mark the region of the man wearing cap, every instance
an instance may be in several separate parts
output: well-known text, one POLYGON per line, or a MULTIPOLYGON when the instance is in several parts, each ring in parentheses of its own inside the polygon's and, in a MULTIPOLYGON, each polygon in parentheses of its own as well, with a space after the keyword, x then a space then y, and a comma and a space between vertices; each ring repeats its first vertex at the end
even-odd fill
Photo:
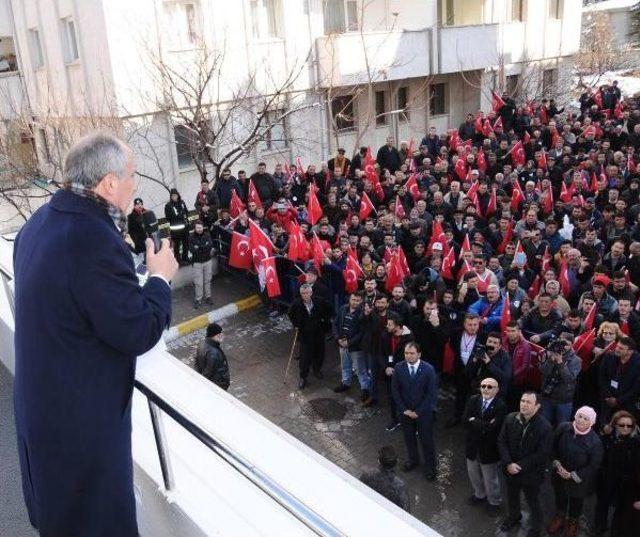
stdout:
POLYGON ((395 449, 391 446, 383 446, 378 452, 378 458, 379 468, 374 471, 366 471, 361 475, 360 480, 365 484, 405 511, 410 512, 410 506, 409 497, 405 482, 396 475, 395 470, 398 458, 395 449))
POLYGON ((592 293, 597 305, 597 309, 599 314, 606 318, 613 314, 617 309, 617 302, 607 291, 610 280, 605 274, 595 275, 592 284, 592 293))
POLYGON ((142 216, 145 211, 142 198, 134 198, 134 204, 133 209, 127 217, 127 228, 128 234, 134 244, 133 251, 137 255, 144 253, 146 249, 145 242, 147 236, 145 230, 142 216))
POLYGON ((198 347, 195 360, 195 370, 224 390, 228 390, 230 383, 230 378, 228 361, 224 352, 221 347, 223 339, 223 332, 221 326, 216 323, 212 323, 207 326, 206 333, 206 339, 201 342, 198 347))
POLYGON ((350 164, 350 160, 345 156, 345 150, 342 148, 338 148, 338 155, 330 159, 327 164, 329 170, 333 173, 337 170, 340 170, 342 176, 347 176, 349 169, 350 164))
POLYGON ((194 224, 194 230, 189 239, 189 250, 192 256, 193 268, 193 278, 195 290, 194 309, 198 309, 202 302, 203 298, 208 304, 212 304, 211 291, 213 242, 209 233, 205 228, 202 220, 196 220, 194 224))

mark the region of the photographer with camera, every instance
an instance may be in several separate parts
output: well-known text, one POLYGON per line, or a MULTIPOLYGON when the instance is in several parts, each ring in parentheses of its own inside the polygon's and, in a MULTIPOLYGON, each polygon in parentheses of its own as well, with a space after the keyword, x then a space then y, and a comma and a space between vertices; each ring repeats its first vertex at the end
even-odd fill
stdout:
POLYGON ((549 343, 545 352, 540 354, 540 361, 539 368, 542 375, 541 392, 541 398, 542 412, 547 421, 554 426, 561 422, 570 421, 577 376, 581 370, 581 360, 574 352, 571 345, 573 337, 569 334, 562 333, 558 339, 554 339, 549 343))
POLYGON ((490 332, 487 337, 485 345, 477 345, 471 358, 467 363, 465 372, 470 381, 472 390, 477 393, 481 380, 487 377, 492 377, 498 381, 501 394, 506 394, 512 374, 512 365, 509 356, 502 348, 500 334, 497 332, 490 332))

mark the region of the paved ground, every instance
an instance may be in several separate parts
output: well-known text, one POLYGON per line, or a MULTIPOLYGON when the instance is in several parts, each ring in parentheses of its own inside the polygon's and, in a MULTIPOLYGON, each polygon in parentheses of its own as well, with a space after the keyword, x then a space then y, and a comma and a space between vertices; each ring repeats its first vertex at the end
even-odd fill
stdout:
MULTIPOLYGON (((388 421, 386 407, 364 410, 359 403, 359 390, 355 387, 346 395, 333 393, 332 388, 340 382, 339 360, 334 341, 328 341, 323 381, 310 376, 310 386, 302 392, 297 390, 297 361, 293 361, 286 384, 284 373, 293 335, 292 328, 286 317, 269 318, 260 307, 223 321, 226 337, 224 346, 230 361, 232 383, 229 391, 249 406, 353 475, 359 476, 365 466, 375 465, 378 448, 385 444, 393 444, 404 462, 405 452, 401 430, 389 434, 383 429, 388 421), (345 414, 332 420, 320 420, 312 407, 328 404, 336 414, 345 414)), ((428 483, 419 471, 415 470, 409 474, 399 473, 407 482, 410 488, 413 514, 444 535, 453 537, 468 535, 482 537, 502 534, 497 528, 502 517, 488 518, 481 509, 467 506, 466 500, 471 493, 467 480, 464 453, 464 432, 459 428, 448 430, 442 426, 451 411, 452 393, 446 387, 440 391, 440 416, 436 424, 436 448, 438 455, 438 477, 435 483, 428 483)), ((195 347, 204 335, 203 329, 173 342, 168 350, 187 364, 193 365, 195 347)), ((550 487, 544 496, 547 513, 552 514, 550 487)), ((518 535, 525 535, 525 531, 521 529, 518 535)))

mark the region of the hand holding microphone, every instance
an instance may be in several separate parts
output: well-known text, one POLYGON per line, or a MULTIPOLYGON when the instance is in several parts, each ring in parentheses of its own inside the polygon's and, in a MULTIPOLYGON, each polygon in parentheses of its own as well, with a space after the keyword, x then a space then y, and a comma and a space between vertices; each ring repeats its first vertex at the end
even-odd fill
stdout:
POLYGON ((173 277, 177 271, 179 266, 172 250, 169 245, 169 239, 160 239, 157 219, 153 211, 145 211, 142 216, 145 231, 148 237, 145 242, 146 246, 146 264, 150 275, 158 275, 163 277, 169 282, 173 277))

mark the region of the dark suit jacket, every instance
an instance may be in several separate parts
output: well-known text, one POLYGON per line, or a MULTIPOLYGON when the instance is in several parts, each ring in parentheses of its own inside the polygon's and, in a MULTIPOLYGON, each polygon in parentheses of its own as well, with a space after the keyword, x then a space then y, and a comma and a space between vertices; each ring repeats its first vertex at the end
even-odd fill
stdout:
POLYGON ((406 361, 402 361, 395 366, 392 378, 392 393, 398 409, 398 413, 402 414, 406 409, 414 411, 418 414, 418 419, 432 419, 432 414, 436 407, 437 397, 437 379, 434 368, 427 362, 421 360, 417 371, 413 378, 410 376, 408 365, 406 361))
POLYGON ((43 536, 137 536, 131 452, 131 401, 137 356, 152 348, 170 322, 171 296, 169 286, 159 278, 150 278, 143 288, 139 286, 130 252, 107 212, 93 201, 61 189, 25 223, 17 238, 14 253, 16 295, 15 370, 15 415, 24 494, 31 522, 43 536))
POLYGON ((312 295, 313 307, 310 314, 300 298, 296 299, 292 304, 289 310, 288 315, 293 325, 298 329, 301 342, 304 343, 312 341, 323 340, 325 336, 323 335, 330 329, 330 307, 328 303, 321 299, 314 299, 312 295))
POLYGON ((482 413, 483 398, 478 394, 472 396, 467 402, 463 415, 462 420, 467 429, 466 444, 466 457, 471 460, 479 459, 480 464, 497 463, 500 459, 497 444, 498 435, 507 412, 506 405, 501 397, 494 397, 487 409, 482 413))

